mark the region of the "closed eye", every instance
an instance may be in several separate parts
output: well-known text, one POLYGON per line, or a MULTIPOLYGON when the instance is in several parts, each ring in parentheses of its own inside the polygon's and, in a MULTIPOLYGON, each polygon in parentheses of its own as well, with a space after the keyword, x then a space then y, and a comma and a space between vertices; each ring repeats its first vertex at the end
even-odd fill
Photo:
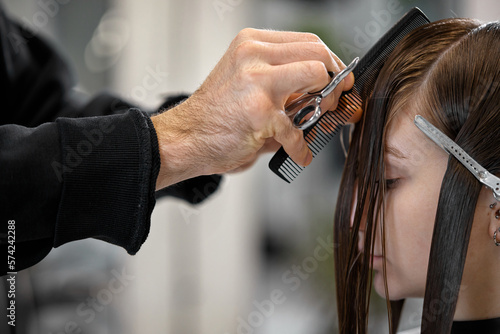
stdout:
POLYGON ((391 190, 389 189, 394 189, 396 187, 400 180, 399 178, 395 178, 393 179, 386 179, 386 189, 391 190))

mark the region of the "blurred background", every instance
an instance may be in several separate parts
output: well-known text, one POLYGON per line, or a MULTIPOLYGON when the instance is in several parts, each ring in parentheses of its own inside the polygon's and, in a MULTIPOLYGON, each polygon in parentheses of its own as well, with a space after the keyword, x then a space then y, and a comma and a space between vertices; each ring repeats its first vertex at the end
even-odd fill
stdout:
MULTIPOLYGON (((253 333, 322 334, 337 332, 332 250, 332 221, 344 158, 337 137, 292 184, 286 184, 266 167, 271 156, 265 157, 245 173, 226 176, 219 192, 200 206, 190 206, 178 200, 168 198, 159 200, 154 212, 149 238, 136 256, 128 256, 124 250, 96 240, 83 240, 54 249, 41 263, 17 275, 17 333, 42 334, 95 333, 193 333, 214 334, 253 333)), ((500 4, 494 0, 473 1, 399 0, 280 0, 107 0, 2 0, 11 15, 52 40, 71 63, 79 81, 78 89, 89 96, 106 89, 147 109, 154 109, 170 94, 193 92, 200 85, 239 31, 246 27, 315 32, 346 63, 356 56, 360 56, 410 8, 418 6, 433 20, 450 17, 473 17, 485 20, 500 19, 500 4)), ((374 294, 371 312, 370 333, 387 333, 386 303, 374 294)), ((418 327, 420 319, 420 300, 410 300, 403 311, 401 330, 418 327)), ((0 321, 0 333, 10 333, 6 321, 0 321)), ((0 309, 5 310, 5 292, 1 291, 0 309)))

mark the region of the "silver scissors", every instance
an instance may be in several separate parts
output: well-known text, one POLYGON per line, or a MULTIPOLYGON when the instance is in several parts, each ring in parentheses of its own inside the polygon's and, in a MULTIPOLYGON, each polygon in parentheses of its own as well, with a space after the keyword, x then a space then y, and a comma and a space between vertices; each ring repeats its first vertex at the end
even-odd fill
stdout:
POLYGON ((321 109, 320 104, 324 98, 334 91, 338 84, 351 73, 356 66, 360 57, 356 57, 347 67, 334 76, 330 83, 320 91, 312 93, 306 93, 295 99, 285 106, 285 111, 286 115, 292 118, 293 124, 298 129, 303 130, 308 128, 318 121, 321 115, 322 110, 321 109))
POLYGON ((418 128, 439 146, 445 150, 449 154, 451 154, 467 168, 481 183, 489 188, 493 191, 493 195, 497 201, 500 201, 500 178, 497 177, 484 168, 472 158, 458 145, 420 115, 416 115, 414 122, 418 128))

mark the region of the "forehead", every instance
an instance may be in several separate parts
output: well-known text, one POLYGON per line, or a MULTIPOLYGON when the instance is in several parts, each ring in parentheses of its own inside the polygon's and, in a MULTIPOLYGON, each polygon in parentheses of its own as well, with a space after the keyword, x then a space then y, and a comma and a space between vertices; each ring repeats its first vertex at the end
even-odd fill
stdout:
POLYGON ((384 150, 386 157, 390 158, 403 159, 407 160, 414 165, 420 165, 427 159, 441 159, 447 156, 445 152, 428 138, 424 133, 420 131, 414 123, 416 112, 402 111, 396 114, 387 127, 384 150))

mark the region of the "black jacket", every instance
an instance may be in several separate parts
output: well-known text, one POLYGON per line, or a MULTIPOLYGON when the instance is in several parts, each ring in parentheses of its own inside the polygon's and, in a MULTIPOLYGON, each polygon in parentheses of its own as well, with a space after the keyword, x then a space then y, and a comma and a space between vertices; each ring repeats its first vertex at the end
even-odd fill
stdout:
MULTIPOLYGON (((3 228, 0 235, 1 252, 6 258, 10 251, 14 265, 7 267, 7 261, 2 261, 0 275, 21 270, 38 262, 46 256, 52 248, 71 241, 90 237, 100 239, 125 248, 129 254, 135 254, 148 236, 151 213, 155 204, 155 196, 170 195, 183 198, 192 203, 200 202, 218 188, 220 176, 205 176, 188 180, 155 194, 155 185, 160 165, 157 137, 148 113, 142 111, 114 96, 103 94, 83 103, 73 92, 74 80, 67 65, 51 45, 41 37, 24 29, 8 18, 0 4, 0 224, 3 228)), ((163 108, 181 101, 185 95, 165 101, 163 108)))

